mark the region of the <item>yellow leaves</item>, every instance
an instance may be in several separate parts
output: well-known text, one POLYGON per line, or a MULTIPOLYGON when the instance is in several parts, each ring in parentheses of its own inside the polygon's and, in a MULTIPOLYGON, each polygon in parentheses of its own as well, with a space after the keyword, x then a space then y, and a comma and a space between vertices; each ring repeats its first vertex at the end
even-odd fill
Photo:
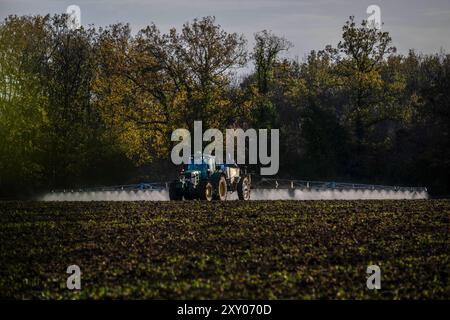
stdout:
POLYGON ((399 77, 395 77, 397 78, 393 81, 389 82, 387 86, 387 90, 393 94, 393 95, 400 94, 406 89, 406 83, 405 79, 399 77))
POLYGON ((347 85, 351 84, 353 88, 360 90, 377 90, 381 89, 384 83, 381 77, 381 74, 377 70, 373 70, 369 72, 362 72, 356 71, 348 77, 346 79, 347 85))
POLYGON ((123 150, 127 157, 134 160, 137 165, 139 165, 151 161, 152 157, 148 152, 148 149, 141 147, 145 144, 146 140, 145 134, 141 133, 143 132, 139 130, 138 131, 135 125, 131 121, 124 124, 124 129, 118 137, 121 146, 123 150))
POLYGON ((292 99, 299 96, 304 94, 307 90, 307 86, 306 81, 305 79, 292 79, 286 89, 285 94, 286 97, 292 99))

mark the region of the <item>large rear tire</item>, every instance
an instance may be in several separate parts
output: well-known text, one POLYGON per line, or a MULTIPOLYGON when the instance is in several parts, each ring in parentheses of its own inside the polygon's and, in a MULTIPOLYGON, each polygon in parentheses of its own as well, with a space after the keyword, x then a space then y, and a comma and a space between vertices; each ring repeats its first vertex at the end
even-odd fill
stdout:
POLYGON ((227 197, 227 183, 225 178, 223 175, 218 179, 215 192, 215 198, 216 200, 225 201, 227 197))
POLYGON ((245 201, 250 200, 250 181, 248 177, 245 177, 241 178, 238 184, 237 190, 238 192, 238 196, 239 200, 243 200, 245 201))
POLYGON ((170 200, 182 200, 182 194, 181 190, 179 190, 176 186, 177 182, 175 181, 174 181, 170 183, 169 188, 169 196, 170 200))
POLYGON ((200 200, 202 200, 211 201, 213 198, 213 188, 212 184, 208 181, 203 181, 205 182, 201 182, 199 190, 199 196, 200 200))

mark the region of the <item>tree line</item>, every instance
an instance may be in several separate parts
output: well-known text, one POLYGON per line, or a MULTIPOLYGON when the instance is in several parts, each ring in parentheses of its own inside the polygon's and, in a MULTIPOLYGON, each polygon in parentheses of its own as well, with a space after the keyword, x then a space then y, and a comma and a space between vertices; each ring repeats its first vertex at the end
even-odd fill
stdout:
POLYGON ((287 58, 282 53, 293 47, 289 41, 266 30, 255 33, 254 47, 249 51, 247 41, 242 35, 227 32, 210 16, 185 23, 180 30, 172 29, 163 34, 154 23, 134 34, 128 24, 116 24, 103 28, 93 27, 69 28, 66 15, 42 16, 9 16, 0 25, 0 197, 9 197, 46 190, 150 180, 166 180, 177 174, 170 163, 171 133, 177 128, 191 129, 195 120, 202 120, 204 128, 280 128, 280 177, 424 186, 436 195, 449 194, 449 129, 450 55, 443 52, 424 55, 411 50, 405 55, 397 54, 389 33, 368 27, 365 20, 359 25, 352 16, 343 25, 341 42, 310 53, 302 60, 287 58))

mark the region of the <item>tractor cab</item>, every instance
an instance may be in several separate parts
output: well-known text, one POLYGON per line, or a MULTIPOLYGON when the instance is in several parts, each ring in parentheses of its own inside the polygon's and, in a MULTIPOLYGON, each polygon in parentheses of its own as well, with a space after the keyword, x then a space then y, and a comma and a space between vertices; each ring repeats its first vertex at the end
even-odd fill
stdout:
POLYGON ((198 174, 200 179, 203 180, 208 179, 211 175, 211 174, 215 172, 216 168, 215 157, 208 155, 203 155, 201 156, 191 157, 190 162, 183 167, 183 172, 190 174, 194 172, 198 174))

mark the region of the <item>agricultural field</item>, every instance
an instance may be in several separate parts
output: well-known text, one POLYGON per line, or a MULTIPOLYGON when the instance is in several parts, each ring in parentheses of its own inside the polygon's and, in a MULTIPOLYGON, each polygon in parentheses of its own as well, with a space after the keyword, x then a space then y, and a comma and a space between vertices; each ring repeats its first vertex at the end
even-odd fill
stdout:
POLYGON ((450 245, 449 234, 450 200, 372 200, 368 201, 234 201, 205 203, 197 201, 187 202, 0 202, 0 298, 33 299, 100 299, 105 298, 152 299, 241 299, 450 299, 450 245), (81 290, 70 291, 66 288, 67 266, 77 264, 81 270, 81 290), (381 268, 381 290, 369 290, 366 286, 366 267, 374 264, 381 268))

